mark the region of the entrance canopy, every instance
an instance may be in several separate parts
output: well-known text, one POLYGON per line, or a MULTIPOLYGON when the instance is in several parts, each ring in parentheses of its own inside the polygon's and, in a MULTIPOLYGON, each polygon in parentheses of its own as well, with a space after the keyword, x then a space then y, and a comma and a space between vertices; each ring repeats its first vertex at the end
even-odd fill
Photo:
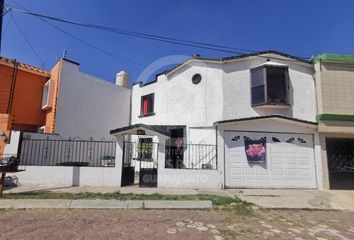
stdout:
POLYGON ((170 136, 169 132, 157 126, 151 125, 139 124, 135 124, 129 126, 115 129, 110 131, 110 134, 115 136, 134 135, 145 135, 158 136, 159 138, 166 139, 170 137, 170 136))

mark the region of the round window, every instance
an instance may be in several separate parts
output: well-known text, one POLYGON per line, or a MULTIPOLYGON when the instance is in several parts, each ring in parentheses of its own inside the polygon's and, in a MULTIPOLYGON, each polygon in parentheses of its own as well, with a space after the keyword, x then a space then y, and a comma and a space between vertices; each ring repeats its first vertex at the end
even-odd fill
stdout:
POLYGON ((198 74, 193 75, 192 80, 193 84, 197 84, 201 82, 202 78, 201 74, 197 73, 198 74))

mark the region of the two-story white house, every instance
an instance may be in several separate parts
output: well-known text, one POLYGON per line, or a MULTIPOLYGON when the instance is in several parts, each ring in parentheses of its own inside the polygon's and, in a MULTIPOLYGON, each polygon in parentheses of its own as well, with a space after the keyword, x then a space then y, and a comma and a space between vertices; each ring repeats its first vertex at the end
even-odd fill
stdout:
MULTIPOLYGON (((313 65, 309 62, 287 54, 273 51, 266 51, 225 58, 207 58, 195 56, 169 70, 157 75, 156 80, 146 84, 138 82, 132 88, 131 127, 112 130, 113 134, 126 133, 130 129, 137 128, 151 130, 168 135, 166 151, 164 162, 160 159, 158 178, 158 186, 184 187, 258 187, 291 188, 316 188, 320 186, 320 165, 316 161, 319 146, 318 142, 316 116, 316 96, 313 65), (166 176, 179 175, 167 185, 162 182, 160 172, 170 170, 166 176), (205 174, 199 179, 188 179, 189 174, 205 174), (182 179, 187 179, 184 183, 182 179), (182 152, 177 151, 181 148, 182 152)), ((143 141, 133 137, 131 141, 148 142, 159 142, 157 137, 147 139, 146 135, 143 141)))

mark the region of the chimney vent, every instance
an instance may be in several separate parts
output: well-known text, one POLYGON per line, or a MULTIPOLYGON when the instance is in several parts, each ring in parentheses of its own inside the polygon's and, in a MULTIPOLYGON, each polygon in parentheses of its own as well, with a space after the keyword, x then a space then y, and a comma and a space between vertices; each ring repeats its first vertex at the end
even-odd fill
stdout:
POLYGON ((129 74, 124 71, 120 71, 120 72, 116 74, 116 85, 119 86, 127 88, 129 88, 130 83, 129 74))

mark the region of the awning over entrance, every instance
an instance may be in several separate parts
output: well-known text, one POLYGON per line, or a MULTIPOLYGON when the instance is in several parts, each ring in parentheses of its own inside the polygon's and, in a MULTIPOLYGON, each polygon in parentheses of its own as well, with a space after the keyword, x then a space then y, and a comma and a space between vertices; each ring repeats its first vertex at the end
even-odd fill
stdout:
POLYGON ((129 126, 115 129, 110 131, 111 136, 112 135, 118 136, 129 135, 146 135, 157 136, 163 138, 169 138, 170 133, 161 127, 155 125, 135 124, 129 126))

